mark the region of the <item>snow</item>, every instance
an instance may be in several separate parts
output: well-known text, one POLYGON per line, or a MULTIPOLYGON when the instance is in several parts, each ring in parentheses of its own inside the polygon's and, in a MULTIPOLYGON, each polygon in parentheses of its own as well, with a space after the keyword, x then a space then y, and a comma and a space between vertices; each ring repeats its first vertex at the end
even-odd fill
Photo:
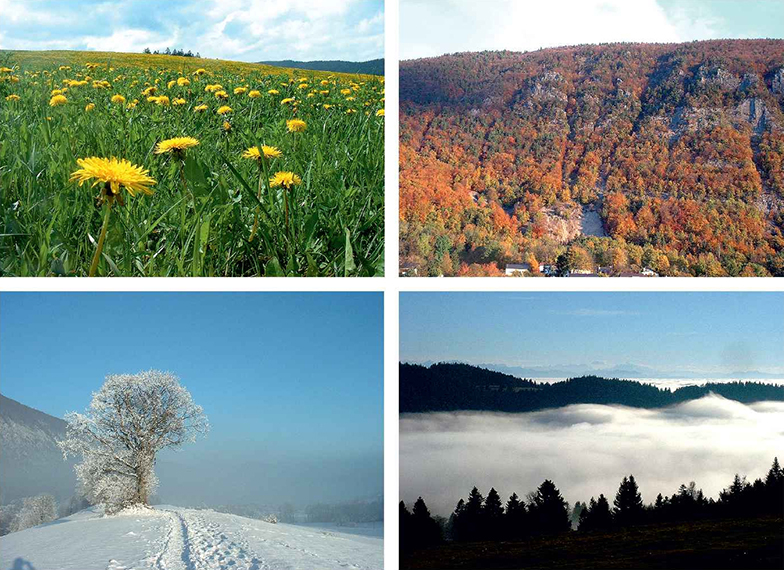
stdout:
POLYGON ((283 524, 274 524, 229 514, 167 506, 160 506, 149 510, 124 511, 115 516, 104 516, 98 508, 85 510, 69 517, 0 538, 0 570, 212 570, 216 569, 251 570, 325 569, 347 568, 361 570, 381 569, 383 565, 383 538, 350 534, 337 531, 283 524))

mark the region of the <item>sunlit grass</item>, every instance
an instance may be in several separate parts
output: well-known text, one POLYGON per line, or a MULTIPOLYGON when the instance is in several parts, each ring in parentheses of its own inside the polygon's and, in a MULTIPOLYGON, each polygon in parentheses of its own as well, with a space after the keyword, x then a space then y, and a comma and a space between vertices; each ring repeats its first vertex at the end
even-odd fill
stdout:
POLYGON ((176 57, 86 52, 1 52, 0 67, 12 70, 0 73, 0 209, 4 218, 0 239, 0 271, 4 276, 87 275, 97 251, 107 207, 111 207, 111 219, 95 271, 100 276, 380 275, 383 270, 383 172, 383 78, 292 71, 264 66, 176 57), (90 157, 119 158, 145 169, 156 182, 153 193, 113 204, 101 199, 102 186, 68 180, 79 167, 77 160, 90 157), (280 155, 250 161, 242 155, 253 148, 274 147, 280 155), (291 173, 300 183, 271 183, 277 173, 291 173), (183 143, 185 136, 197 140, 199 145, 183 143))

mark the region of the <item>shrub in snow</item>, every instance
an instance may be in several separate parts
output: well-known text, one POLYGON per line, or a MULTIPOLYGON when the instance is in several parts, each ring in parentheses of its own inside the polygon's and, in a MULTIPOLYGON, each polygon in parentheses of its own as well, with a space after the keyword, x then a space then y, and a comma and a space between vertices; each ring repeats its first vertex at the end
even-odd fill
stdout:
POLYGON ((156 453, 165 448, 177 448, 208 431, 208 423, 201 407, 194 404, 191 395, 173 374, 152 370, 133 375, 109 375, 99 391, 94 393, 90 405, 84 414, 73 412, 66 414, 66 439, 59 443, 65 457, 81 455, 82 461, 74 467, 81 491, 93 504, 102 504, 109 515, 132 505, 146 505, 158 482, 154 472, 156 453))
POLYGON ((11 532, 15 532, 53 521, 57 518, 57 503, 52 495, 44 494, 36 496, 25 498, 21 508, 18 512, 13 520, 10 528, 11 532))
POLYGON ((278 520, 277 521, 277 517, 275 514, 271 514, 266 517, 263 520, 268 523, 277 524, 278 520))

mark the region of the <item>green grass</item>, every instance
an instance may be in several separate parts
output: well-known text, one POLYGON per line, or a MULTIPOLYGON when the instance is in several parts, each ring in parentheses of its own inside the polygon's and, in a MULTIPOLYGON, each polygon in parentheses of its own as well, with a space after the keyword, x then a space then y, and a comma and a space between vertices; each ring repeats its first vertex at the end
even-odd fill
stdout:
POLYGON ((383 239, 384 119, 376 114, 383 106, 383 78, 287 70, 265 66, 176 57, 85 52, 0 52, 0 65, 15 69, 12 73, 0 73, 0 210, 4 227, 0 228, 0 274, 6 276, 87 275, 104 216, 95 199, 101 188, 68 182, 80 159, 91 156, 124 158, 146 169, 157 182, 152 196, 124 194, 124 206, 114 205, 98 276, 259 276, 266 275, 371 276, 383 273, 383 239), (303 182, 285 197, 283 189, 271 189, 262 179, 262 199, 257 199, 261 171, 255 162, 240 157, 245 148, 263 144, 279 147, 284 155, 268 164, 268 172, 293 171, 303 182), (179 162, 174 156, 153 154, 158 141, 179 136, 197 137, 201 144, 187 151, 183 169, 187 190, 183 186, 179 162), (66 106, 49 107, 52 90, 62 88, 64 79, 79 80, 91 77, 89 85, 68 88, 66 106), (141 92, 149 85, 157 86, 157 94, 186 100, 183 106, 161 106, 147 101, 141 92), (285 121, 297 117, 308 123, 305 133, 288 133, 285 121), (221 84, 230 97, 223 102, 204 90, 206 84, 221 84), (110 103, 114 93, 139 102, 135 107, 110 103), (232 92, 238 86, 262 92, 258 99, 232 92), (168 87, 169 82, 187 76, 192 85, 168 87), (260 229, 251 241, 251 229, 258 209, 260 229), (110 89, 93 88, 91 80, 108 80, 110 89), (234 112, 223 117, 215 113, 221 105, 229 105, 234 112), (200 67, 209 72, 199 79, 192 73, 200 67), (289 225, 285 223, 284 199, 288 199, 289 225), (199 104, 209 105, 205 112, 193 112, 199 104), (293 96, 298 107, 280 101, 293 96), (299 78, 308 78, 307 88, 301 90, 299 78), (84 67, 89 61, 101 65, 91 70, 84 67), (232 130, 223 130, 227 119, 232 130))
POLYGON ((784 522, 781 518, 767 517, 747 520, 718 520, 676 524, 648 525, 610 533, 573 533, 551 537, 542 537, 519 542, 482 542, 462 544, 446 544, 401 557, 401 569, 510 569, 514 568, 541 569, 610 569, 633 568, 637 569, 758 568, 781 568, 784 561, 784 522))

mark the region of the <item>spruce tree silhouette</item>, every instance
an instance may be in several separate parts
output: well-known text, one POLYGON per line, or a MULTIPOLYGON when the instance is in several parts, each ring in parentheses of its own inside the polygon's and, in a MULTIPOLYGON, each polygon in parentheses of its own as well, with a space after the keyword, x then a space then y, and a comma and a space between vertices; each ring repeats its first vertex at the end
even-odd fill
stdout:
POLYGON ((441 541, 441 530, 439 525, 432 517, 421 495, 414 505, 410 520, 412 528, 412 539, 414 544, 414 548, 420 548, 435 545, 441 541))
POLYGON ((414 545, 412 538, 412 531, 411 514, 406 507, 402 499, 399 503, 399 534, 400 548, 401 552, 408 552, 414 549, 414 545))
POLYGON ((533 501, 529 509, 531 521, 531 527, 534 532, 548 534, 568 531, 571 527, 567 505, 554 483, 546 479, 539 487, 533 497, 533 501))
POLYGON ((614 520, 620 526, 626 526, 638 524, 642 522, 644 514, 644 508, 639 490, 632 474, 628 478, 624 477, 614 500, 614 520))
POLYGON ((474 541, 482 539, 482 519, 484 502, 484 498, 477 487, 473 487, 465 504, 462 515, 464 519, 463 531, 465 536, 463 540, 474 541))
POLYGON ((511 539, 520 539, 528 534, 526 516, 527 515, 525 503, 520 501, 516 493, 513 493, 507 501, 505 519, 506 536, 511 539))
POLYGON ((504 509, 500 497, 495 489, 491 488, 485 500, 483 511, 483 526, 482 533, 484 538, 499 540, 503 540, 504 509))

